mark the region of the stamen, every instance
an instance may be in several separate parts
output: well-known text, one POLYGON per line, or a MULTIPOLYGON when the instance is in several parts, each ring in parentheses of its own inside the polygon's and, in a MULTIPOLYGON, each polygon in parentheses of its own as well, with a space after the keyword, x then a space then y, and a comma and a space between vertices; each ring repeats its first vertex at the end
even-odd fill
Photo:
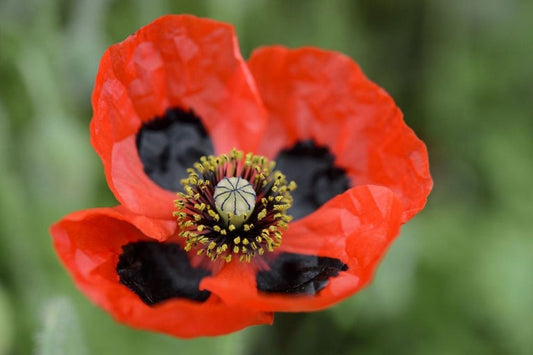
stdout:
POLYGON ((194 169, 187 169, 189 177, 181 181, 184 187, 183 192, 178 193, 178 198, 175 202, 176 209, 174 213, 180 228, 180 236, 186 239, 185 250, 189 251, 193 250, 198 255, 206 254, 213 261, 220 259, 229 262, 236 260, 248 262, 256 255, 263 255, 265 250, 272 251, 281 244, 282 234, 292 217, 286 213, 292 202, 291 192, 296 188, 294 182, 288 183, 282 173, 274 170, 275 164, 264 157, 250 154, 244 155, 242 151, 233 150, 226 155, 202 157, 193 165, 194 169), (239 254, 232 258, 231 254, 239 254))

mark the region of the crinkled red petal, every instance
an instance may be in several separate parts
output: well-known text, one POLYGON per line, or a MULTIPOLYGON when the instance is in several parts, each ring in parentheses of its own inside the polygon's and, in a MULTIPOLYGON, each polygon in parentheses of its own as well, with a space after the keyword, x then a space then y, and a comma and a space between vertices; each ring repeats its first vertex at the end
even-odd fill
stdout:
POLYGON ((161 234, 167 227, 158 228, 156 220, 149 223, 145 220, 141 221, 122 208, 101 208, 76 212, 67 216, 51 227, 55 249, 77 285, 90 299, 103 308, 119 321, 134 327, 167 333, 175 336, 188 338, 197 336, 226 334, 254 324, 272 323, 272 314, 255 311, 237 305, 229 306, 213 294, 204 304, 182 299, 173 299, 154 306, 148 306, 141 301, 138 296, 120 283, 116 268, 123 245, 137 241, 151 239, 143 232, 148 232, 152 238, 161 234))
POLYGON ((247 263, 230 263, 217 275, 203 280, 201 286, 217 294, 229 303, 266 311, 287 311, 291 312, 319 310, 342 300, 360 289, 370 281, 379 262, 384 255, 387 248, 398 234, 401 223, 402 206, 395 194, 389 189, 379 186, 361 186, 353 188, 329 201, 313 214, 314 218, 306 218, 291 224, 288 231, 284 234, 282 244, 276 251, 335 258, 341 261, 348 266, 348 270, 340 272, 338 276, 331 277, 327 286, 315 295, 271 294, 262 293, 257 290, 254 270, 247 263))
POLYGON ((290 146, 299 140, 314 139, 318 144, 328 146, 336 158, 336 164, 346 169, 353 186, 370 184, 389 187, 403 203, 402 221, 405 222, 421 210, 432 187, 432 180, 429 173, 428 158, 425 146, 405 123, 401 112, 386 92, 366 78, 356 63, 346 56, 338 53, 312 48, 304 48, 292 50, 279 46, 261 48, 253 52, 248 64, 269 114, 268 128, 258 152, 272 158, 282 149, 290 146))
POLYGON ((144 27, 124 41, 111 47, 105 52, 101 61, 92 98, 94 114, 91 123, 91 140, 104 165, 108 184, 119 201, 135 213, 158 218, 171 218, 174 194, 161 188, 148 178, 145 174, 135 146, 135 136, 143 123, 163 114, 169 108, 192 109, 201 119, 212 139, 217 153, 226 152, 235 147, 247 151, 255 151, 260 136, 264 130, 266 115, 246 65, 241 56, 233 28, 227 24, 186 15, 167 15, 144 27))

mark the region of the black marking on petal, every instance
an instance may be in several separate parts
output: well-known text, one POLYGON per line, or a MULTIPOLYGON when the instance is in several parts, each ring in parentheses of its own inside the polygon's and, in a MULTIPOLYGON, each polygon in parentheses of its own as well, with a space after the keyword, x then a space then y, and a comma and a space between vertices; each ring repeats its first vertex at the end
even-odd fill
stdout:
POLYGON ((195 268, 191 266, 186 252, 182 250, 178 244, 170 244, 142 241, 125 245, 116 268, 121 283, 137 294, 144 303, 151 305, 173 298, 184 298, 195 301, 204 302, 210 296, 210 292, 198 290, 201 279, 211 274, 210 271, 200 268, 195 268))
POLYGON ((177 191, 181 189, 180 181, 188 176, 186 169, 191 167, 201 156, 213 154, 214 150, 212 142, 200 119, 191 111, 187 112, 180 109, 168 109, 162 117, 157 117, 142 126, 136 137, 136 145, 145 173, 158 185, 166 190, 177 191))
POLYGON ((265 271, 260 271, 256 276, 257 286, 258 290, 268 293, 301 294, 305 294, 309 295, 316 294, 327 285, 331 277, 336 277, 340 271, 346 271, 349 267, 339 260, 334 258, 288 253, 281 253, 270 265, 271 270, 265 271))
POLYGON ((313 212, 330 199, 350 188, 350 181, 344 169, 335 165, 335 157, 332 155, 327 147, 319 146, 312 140, 307 140, 298 142, 292 147, 281 151, 276 158, 276 168, 283 172, 286 176, 288 180, 294 180, 298 187, 292 194, 293 198, 293 205, 289 212, 295 219, 299 219, 313 212))

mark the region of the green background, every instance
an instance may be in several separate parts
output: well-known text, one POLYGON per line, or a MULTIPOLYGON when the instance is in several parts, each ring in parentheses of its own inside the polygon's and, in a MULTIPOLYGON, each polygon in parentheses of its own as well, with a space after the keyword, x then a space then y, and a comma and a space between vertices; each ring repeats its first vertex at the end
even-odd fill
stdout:
POLYGON ((264 353, 311 354, 533 354, 533 234, 532 209, 533 143, 533 58, 532 1, 504 0, 399 1, 285 0, 125 1, 95 0, 0 0, 0 354, 160 354, 260 354, 264 353), (106 185, 100 162, 89 143, 88 124, 91 116, 90 97, 99 60, 104 50, 164 13, 190 13, 234 23, 245 58, 258 45, 281 44, 293 47, 309 45, 345 52, 360 64, 367 75, 390 93, 405 113, 405 120, 427 144, 435 186, 425 210, 408 223, 382 263, 371 286, 338 305, 318 313, 277 315, 273 326, 256 326, 228 336, 184 341, 163 335, 134 330, 119 324, 81 295, 57 260, 47 231, 50 224, 73 210, 116 204, 106 185))

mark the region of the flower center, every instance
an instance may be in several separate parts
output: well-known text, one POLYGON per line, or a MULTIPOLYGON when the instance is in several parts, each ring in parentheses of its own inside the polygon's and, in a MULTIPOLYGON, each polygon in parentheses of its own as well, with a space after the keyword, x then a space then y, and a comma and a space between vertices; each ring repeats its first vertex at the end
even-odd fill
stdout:
POLYGON ((243 223, 248 219, 256 204, 256 193, 250 182, 243 178, 239 177, 230 177, 228 178, 224 178, 215 186, 214 197, 215 205, 218 212, 227 224, 232 224, 237 227, 241 227, 243 223))
POLYGON ((195 250, 198 255, 205 254, 213 261, 222 259, 228 262, 237 257, 239 261, 250 262, 252 257, 263 254, 267 251, 272 251, 281 244, 282 234, 292 217, 286 213, 292 202, 291 192, 297 187, 294 182, 287 183, 285 176, 280 172, 274 170, 275 164, 264 157, 249 153, 245 155, 241 151, 233 150, 227 155, 203 157, 188 170, 189 177, 181 181, 185 191, 179 193, 175 203, 177 209, 174 213, 180 228, 179 236, 185 238, 185 251, 195 250))

